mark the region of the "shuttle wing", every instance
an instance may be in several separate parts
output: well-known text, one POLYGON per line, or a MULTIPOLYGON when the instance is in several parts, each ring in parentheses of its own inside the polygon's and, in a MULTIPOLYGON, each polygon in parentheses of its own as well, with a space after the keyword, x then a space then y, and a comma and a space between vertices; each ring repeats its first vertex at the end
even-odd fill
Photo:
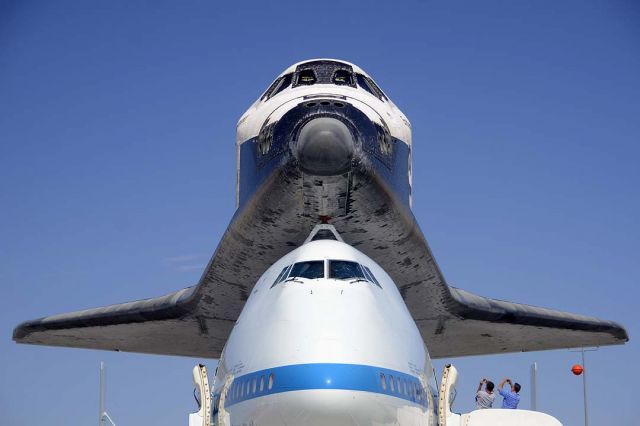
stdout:
POLYGON ((550 309, 482 297, 450 286, 446 304, 446 313, 437 318, 416 318, 416 322, 434 358, 566 348, 624 344, 628 339, 627 331, 620 325, 611 321, 550 309))
POLYGON ((225 343, 254 285, 265 270, 289 251, 303 243, 314 223, 313 219, 297 215, 296 200, 270 196, 280 191, 288 195, 292 192, 274 181, 256 194, 253 201, 236 212, 198 284, 165 296, 45 317, 20 324, 14 329, 13 338, 17 343, 187 356, 207 358, 219 358, 225 343), (281 220, 281 224, 297 223, 297 226, 276 226, 274 218, 281 220))
POLYGON ((155 298, 50 316, 22 323, 14 331, 13 337, 17 342, 22 343, 146 353, 208 357, 218 357, 234 322, 223 320, 206 320, 197 315, 194 287, 190 287, 171 294, 155 298))
POLYGON ((419 328, 432 357, 437 358, 565 348, 622 344, 628 341, 628 334, 622 326, 614 322, 576 314, 482 297, 448 285, 412 213, 396 206, 389 197, 388 209, 379 215, 371 214, 373 224, 372 228, 386 229, 385 237, 371 240, 366 236, 355 241, 343 235, 344 239, 376 260, 392 277, 419 328))
MULTIPOLYGON (((280 176, 273 176, 232 219, 198 285, 162 297, 47 317, 22 323, 14 331, 14 341, 24 343, 213 358, 219 357, 229 334, 257 280, 269 266, 304 241, 318 219, 299 210, 303 196, 304 186, 293 188, 279 184, 280 176)), ((412 213, 395 202, 391 193, 377 192, 375 201, 361 200, 359 211, 332 221, 345 241, 374 259, 394 280, 434 358, 618 344, 628 341, 627 330, 614 322, 537 307, 485 298, 448 286, 412 213)))

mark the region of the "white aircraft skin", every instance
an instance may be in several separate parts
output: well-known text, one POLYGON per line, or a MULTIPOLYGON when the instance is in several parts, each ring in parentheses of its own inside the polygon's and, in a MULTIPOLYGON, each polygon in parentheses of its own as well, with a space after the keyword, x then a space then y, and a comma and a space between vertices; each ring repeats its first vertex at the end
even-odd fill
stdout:
POLYGON ((434 373, 426 346, 392 279, 372 260, 354 248, 340 241, 320 240, 309 242, 283 257, 262 275, 249 298, 227 342, 216 373, 214 388, 214 418, 223 424, 240 425, 280 425, 284 424, 327 425, 436 425, 434 401, 438 399, 434 373), (347 260, 368 267, 380 285, 369 280, 339 279, 329 278, 329 260, 347 260), (324 278, 307 279, 289 277, 286 282, 274 283, 283 268, 296 263, 315 260, 325 262, 324 278), (220 407, 221 393, 224 397, 220 407))

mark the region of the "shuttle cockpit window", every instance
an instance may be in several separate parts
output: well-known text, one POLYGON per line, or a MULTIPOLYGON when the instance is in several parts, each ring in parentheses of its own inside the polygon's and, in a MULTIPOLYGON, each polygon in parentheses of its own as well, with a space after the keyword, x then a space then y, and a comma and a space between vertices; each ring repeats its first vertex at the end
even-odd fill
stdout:
POLYGON ((353 81, 352 73, 347 70, 341 69, 339 69, 334 72, 332 80, 334 84, 339 85, 343 85, 354 86, 353 81))
POLYGON ((356 86, 354 79, 352 66, 341 62, 329 60, 318 60, 304 63, 299 65, 296 69, 293 85, 294 88, 303 85, 324 84, 328 84, 347 86, 355 88, 356 86))
POLYGON ((281 79, 280 83, 275 89, 272 94, 269 95, 269 99, 270 98, 276 95, 281 92, 285 89, 291 86, 291 85, 293 74, 291 73, 284 75, 281 79))
POLYGON ((262 101, 270 99, 274 96, 281 92, 285 89, 291 86, 293 75, 293 73, 289 73, 277 79, 269 88, 262 97, 262 101))
POLYGON ((297 85, 312 85, 316 83, 317 79, 313 69, 304 69, 299 72, 297 81, 297 85))
POLYGON ((356 74, 356 78, 357 80, 358 86, 373 95, 376 96, 372 89, 369 86, 366 81, 364 76, 361 74, 356 74))
POLYGON ((269 96, 275 89, 280 83, 283 77, 279 77, 272 83, 264 93, 260 99, 263 101, 267 100, 269 96))
POLYGON ((358 86, 362 88, 371 94, 375 96, 381 100, 387 100, 386 96, 382 92, 376 84, 369 78, 363 75, 358 73, 356 76, 358 86))

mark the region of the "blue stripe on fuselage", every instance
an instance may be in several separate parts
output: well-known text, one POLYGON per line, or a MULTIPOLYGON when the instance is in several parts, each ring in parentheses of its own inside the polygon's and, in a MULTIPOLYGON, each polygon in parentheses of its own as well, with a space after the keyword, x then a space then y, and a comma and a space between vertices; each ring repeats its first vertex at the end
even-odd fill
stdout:
MULTIPOLYGON (((417 377, 397 371, 373 366, 349 364, 298 364, 257 371, 234 378, 225 400, 225 407, 229 407, 235 404, 252 399, 273 394, 293 391, 331 389, 361 391, 387 395, 406 400, 422 406, 428 407, 425 391, 417 377), (395 381, 392 387, 390 380, 395 381), (270 379, 272 385, 269 389, 270 379), (398 379, 400 384, 400 390, 398 386, 398 379)), ((218 401, 219 393, 213 396, 218 401)))

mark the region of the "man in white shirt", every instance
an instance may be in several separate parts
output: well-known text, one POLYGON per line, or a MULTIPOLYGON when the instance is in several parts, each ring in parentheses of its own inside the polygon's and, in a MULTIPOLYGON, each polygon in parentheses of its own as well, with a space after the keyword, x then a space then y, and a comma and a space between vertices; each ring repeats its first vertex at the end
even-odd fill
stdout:
POLYGON ((476 403, 476 409, 483 409, 492 408, 492 405, 495 399, 495 394, 493 391, 494 387, 494 383, 484 378, 480 381, 475 397, 476 403), (482 390, 483 383, 486 389, 482 390))

